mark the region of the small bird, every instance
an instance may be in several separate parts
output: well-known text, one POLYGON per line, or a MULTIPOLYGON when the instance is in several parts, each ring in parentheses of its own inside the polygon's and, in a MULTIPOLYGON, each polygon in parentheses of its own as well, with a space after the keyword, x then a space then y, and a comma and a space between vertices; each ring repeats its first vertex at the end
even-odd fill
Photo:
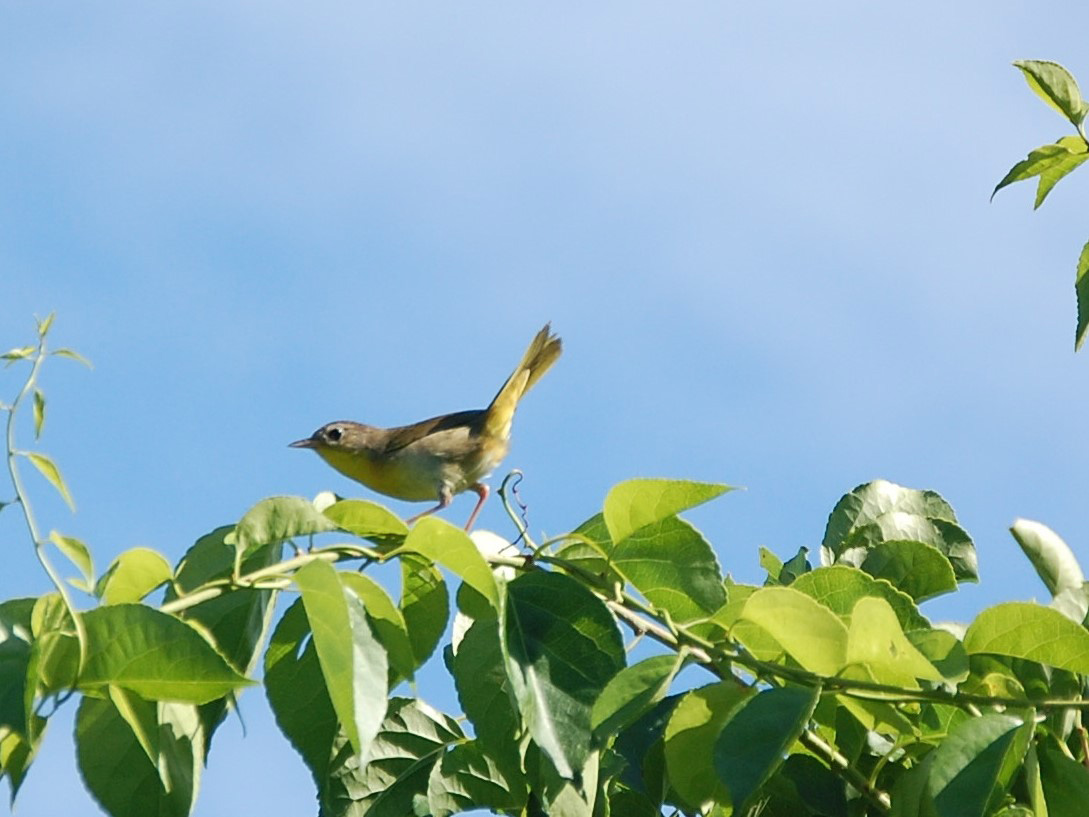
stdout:
POLYGON ((408 524, 449 506, 453 496, 466 490, 473 490, 480 497, 464 528, 470 530, 489 494, 489 487, 482 482, 507 454, 513 417, 519 401, 561 355, 562 343, 547 323, 535 336, 517 367, 500 389, 487 408, 446 414, 403 427, 380 428, 350 421, 337 421, 323 425, 308 438, 289 443, 291 447, 313 449, 337 471, 379 493, 399 499, 413 501, 437 500, 437 505, 407 520, 408 524))

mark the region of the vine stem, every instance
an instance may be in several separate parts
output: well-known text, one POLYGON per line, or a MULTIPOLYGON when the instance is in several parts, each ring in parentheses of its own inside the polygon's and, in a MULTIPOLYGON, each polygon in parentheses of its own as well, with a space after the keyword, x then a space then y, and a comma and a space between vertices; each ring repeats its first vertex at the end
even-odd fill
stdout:
POLYGON ((44 332, 40 330, 36 353, 32 365, 31 371, 22 388, 12 403, 7 407, 6 442, 8 471, 25 523, 34 546, 37 559, 58 593, 76 629, 79 652, 79 670, 81 671, 87 656, 87 640, 85 626, 76 609, 65 583, 51 562, 46 551, 46 542, 42 537, 28 496, 23 485, 17 462, 19 451, 15 444, 15 420, 19 407, 35 386, 46 352, 44 332))

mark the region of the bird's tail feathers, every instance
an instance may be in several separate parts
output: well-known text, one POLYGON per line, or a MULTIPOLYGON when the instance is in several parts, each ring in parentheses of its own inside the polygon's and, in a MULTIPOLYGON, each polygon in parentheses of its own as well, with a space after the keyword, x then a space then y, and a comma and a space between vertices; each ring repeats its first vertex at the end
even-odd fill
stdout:
POLYGON ((551 333, 550 324, 546 324, 535 336, 517 367, 503 385, 487 409, 484 430, 485 435, 506 439, 509 435, 514 413, 519 401, 556 361, 562 352, 562 343, 559 337, 551 333))

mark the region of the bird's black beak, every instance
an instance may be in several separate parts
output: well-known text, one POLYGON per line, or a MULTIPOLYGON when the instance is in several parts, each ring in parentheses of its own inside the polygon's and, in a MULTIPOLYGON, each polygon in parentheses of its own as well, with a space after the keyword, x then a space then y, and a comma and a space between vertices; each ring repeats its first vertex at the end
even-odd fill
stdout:
POLYGON ((316 442, 313 437, 291 442, 288 447, 305 448, 313 448, 316 446, 316 442))

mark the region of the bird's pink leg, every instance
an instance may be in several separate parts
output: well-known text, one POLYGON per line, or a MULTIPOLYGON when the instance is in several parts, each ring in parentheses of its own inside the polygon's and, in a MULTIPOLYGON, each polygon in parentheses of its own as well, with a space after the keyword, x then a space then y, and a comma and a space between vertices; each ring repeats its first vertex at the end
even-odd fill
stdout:
POLYGON ((439 495, 439 503, 434 507, 424 511, 406 520, 406 525, 411 525, 421 518, 432 514, 449 506, 452 500, 452 494, 448 486, 444 485, 440 488, 439 495))
POLYGON ((469 487, 480 497, 465 526, 465 530, 470 531, 483 505, 487 499, 490 493, 489 487, 484 484, 478 483, 469 487))

